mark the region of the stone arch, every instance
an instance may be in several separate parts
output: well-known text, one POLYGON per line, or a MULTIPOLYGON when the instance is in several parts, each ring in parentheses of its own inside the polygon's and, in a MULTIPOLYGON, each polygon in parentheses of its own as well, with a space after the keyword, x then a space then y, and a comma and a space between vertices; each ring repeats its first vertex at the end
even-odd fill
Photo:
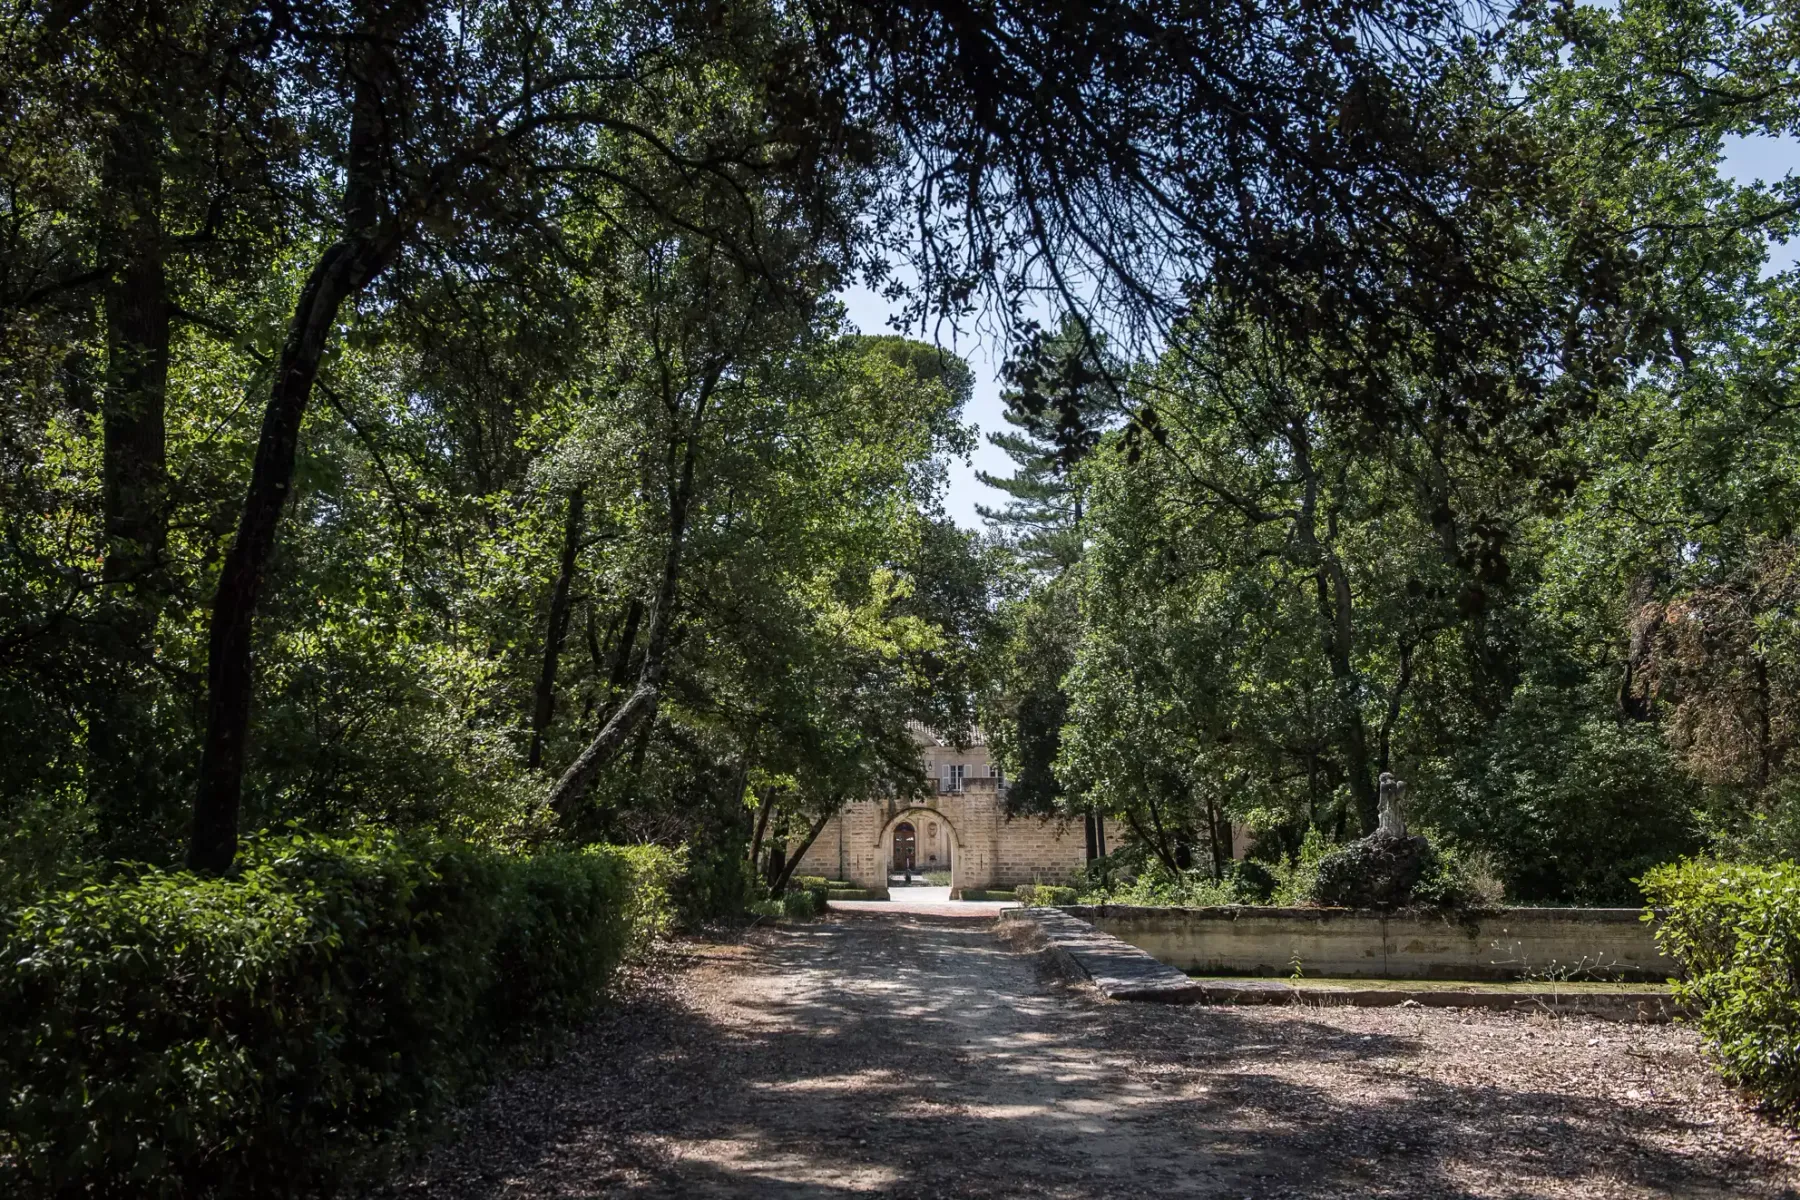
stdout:
MULTIPOLYGON (((877 859, 883 864, 883 879, 885 884, 886 871, 892 860, 894 830, 902 824, 911 824, 919 835, 921 847, 924 843, 927 823, 934 821, 942 825, 950 850, 951 888, 960 887, 966 854, 964 842, 955 825, 940 808, 919 806, 899 809, 882 825, 874 841, 877 859)), ((923 869, 924 858, 922 851, 917 859, 923 869)))

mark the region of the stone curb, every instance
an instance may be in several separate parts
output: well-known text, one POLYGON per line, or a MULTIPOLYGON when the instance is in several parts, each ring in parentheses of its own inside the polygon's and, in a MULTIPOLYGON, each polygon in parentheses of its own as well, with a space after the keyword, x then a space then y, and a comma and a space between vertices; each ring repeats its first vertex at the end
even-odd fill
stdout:
POLYGON ((1088 980, 1107 999, 1183 1003, 1204 1002, 1206 985, 1187 976, 1128 943, 1100 931, 1087 922, 1053 908, 1022 908, 1001 910, 1000 921, 1028 921, 1042 937, 1045 947, 1069 975, 1088 980))
POLYGON ((1497 1011, 1540 1011, 1555 1015, 1584 1015, 1613 1020, 1664 1024, 1679 1013, 1668 995, 1626 991, 1517 991, 1336 987, 1297 987, 1285 981, 1269 979, 1194 979, 1120 939, 1067 912, 1052 908, 1003 909, 1000 921, 1029 923, 1059 966, 1072 977, 1089 981, 1106 999, 1223 1005, 1264 1004, 1305 1004, 1318 1006, 1478 1008, 1497 1011))

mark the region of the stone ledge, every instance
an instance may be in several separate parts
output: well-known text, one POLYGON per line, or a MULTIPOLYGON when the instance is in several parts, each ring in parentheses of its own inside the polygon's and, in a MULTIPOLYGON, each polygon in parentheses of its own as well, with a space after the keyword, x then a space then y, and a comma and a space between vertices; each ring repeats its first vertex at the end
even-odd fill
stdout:
POLYGON ((1192 979, 1141 950, 1075 917, 1054 908, 1004 909, 999 916, 1004 922, 1025 922, 1041 937, 1043 945, 1069 974, 1089 981, 1107 999, 1183 1003, 1202 1001, 1207 985, 1192 979))
POLYGON ((1277 980, 1237 979, 1192 980, 1201 987, 1200 1004, 1302 1004, 1315 1006, 1480 1008, 1485 1010, 1542 1012, 1558 1016, 1584 1015, 1609 1020, 1645 1023, 1668 1023, 1682 1011, 1667 993, 1598 990, 1566 991, 1552 989, 1499 991, 1478 988, 1384 989, 1326 986, 1296 986, 1277 980))
POLYGON ((1113 1000, 1226 1005, 1263 1004, 1370 1007, 1410 1006, 1536 1011, 1556 1015, 1585 1015, 1603 1019, 1655 1023, 1671 1021, 1679 1012, 1669 994, 1639 990, 1484 989, 1478 986, 1424 988, 1297 985, 1281 980, 1250 978, 1193 978, 1060 908, 1013 908, 999 913, 1002 923, 1028 928, 1067 975, 1090 982, 1101 994, 1113 1000))

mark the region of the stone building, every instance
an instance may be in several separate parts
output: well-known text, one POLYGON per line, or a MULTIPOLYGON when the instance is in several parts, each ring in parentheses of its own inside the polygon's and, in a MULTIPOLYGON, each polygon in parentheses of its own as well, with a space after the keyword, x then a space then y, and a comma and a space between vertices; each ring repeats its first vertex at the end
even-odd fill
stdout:
POLYGON ((1109 819, 1096 831, 1080 818, 1009 817, 1005 810, 1005 779, 979 732, 968 747, 958 748, 925 729, 914 729, 928 778, 934 781, 933 793, 922 797, 881 797, 852 802, 827 824, 803 856, 797 873, 846 880, 859 887, 878 888, 910 867, 913 873, 948 872, 954 896, 965 890, 1009 889, 1023 883, 1061 883, 1079 874, 1093 854, 1122 845, 1123 827, 1109 819))

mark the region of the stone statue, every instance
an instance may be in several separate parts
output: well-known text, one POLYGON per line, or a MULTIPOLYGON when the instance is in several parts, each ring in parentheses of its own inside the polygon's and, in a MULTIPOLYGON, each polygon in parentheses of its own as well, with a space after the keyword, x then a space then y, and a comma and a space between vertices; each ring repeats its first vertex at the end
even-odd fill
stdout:
POLYGON ((1403 805, 1406 785, 1391 773, 1383 772, 1379 779, 1379 801, 1378 832, 1383 835, 1399 838, 1406 837, 1407 830, 1403 805))

